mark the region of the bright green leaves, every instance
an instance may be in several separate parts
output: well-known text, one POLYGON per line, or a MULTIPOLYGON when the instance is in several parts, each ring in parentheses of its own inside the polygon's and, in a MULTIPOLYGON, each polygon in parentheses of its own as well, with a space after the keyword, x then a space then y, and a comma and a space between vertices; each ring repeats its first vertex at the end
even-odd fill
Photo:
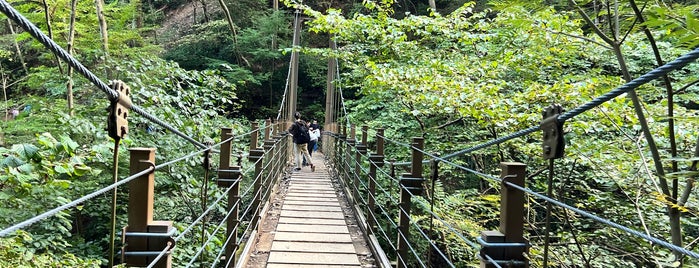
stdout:
POLYGON ((650 11, 645 23, 646 26, 661 33, 661 40, 667 40, 674 43, 675 42, 681 46, 688 48, 694 48, 699 46, 699 5, 680 6, 679 4, 672 4, 670 6, 663 4, 649 9, 650 11))

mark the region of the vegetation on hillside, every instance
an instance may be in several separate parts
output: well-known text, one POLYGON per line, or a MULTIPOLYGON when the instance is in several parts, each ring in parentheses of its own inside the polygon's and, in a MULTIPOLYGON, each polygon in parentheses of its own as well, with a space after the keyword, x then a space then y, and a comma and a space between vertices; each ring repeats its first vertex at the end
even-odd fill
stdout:
MULTIPOLYGON (((106 1, 104 8, 109 39, 104 40, 94 2, 56 0, 40 2, 12 1, 12 5, 64 47, 72 46, 71 53, 104 81, 120 78, 132 88, 134 103, 200 141, 216 141, 220 126, 230 126, 242 133, 252 120, 276 117, 286 82, 295 8, 308 16, 302 38, 298 109, 322 121, 327 57, 338 57, 349 120, 354 124, 386 128, 386 137, 403 142, 414 136, 425 137, 428 152, 450 153, 540 123, 542 109, 555 102, 570 110, 699 46, 699 6, 693 1, 602 1, 598 0, 474 1, 435 0, 435 10, 427 0, 316 1, 308 6, 289 0, 277 11, 264 0, 220 1, 106 1), (336 51, 327 50, 328 37, 339 43, 336 51), (162 27, 176 17, 179 28, 162 27), (229 21, 220 2, 231 12, 229 21), (76 22, 71 23, 72 4, 76 22)), ((699 126, 696 121, 699 65, 694 63, 566 122, 567 156, 555 162, 554 194, 560 200, 694 251, 699 240, 695 187, 699 126)), ((0 77, 3 84, 5 116, 0 126, 0 228, 4 228, 110 184, 114 141, 105 132, 108 102, 103 93, 70 69, 13 22, 6 20, 0 28, 0 77)), ((108 264, 111 195, 104 195, 0 240, 0 266, 41 266, 90 267, 108 264)), ((550 265, 560 267, 640 266, 645 267, 699 265, 697 260, 678 257, 670 251, 591 220, 554 209, 550 265)), ((438 215, 468 236, 497 227, 497 185, 445 164, 436 190, 438 215)), ((202 195, 213 184, 202 181, 201 158, 178 165, 158 179, 157 191, 168 197, 155 200, 159 217, 177 222, 197 218, 207 197, 202 195)), ((478 171, 495 174, 500 161, 524 161, 529 167, 528 187, 540 192, 547 191, 546 162, 540 156, 541 134, 537 133, 453 160, 478 171)), ((122 148, 157 147, 157 163, 176 158, 196 147, 141 117, 133 116, 122 148)), ((530 255, 533 266, 543 266, 543 241, 541 234, 546 208, 533 197, 527 211, 527 236, 532 244, 530 255)), ((458 267, 477 266, 476 251, 443 232, 438 243, 458 267)), ((117 226, 125 226, 126 194, 120 191, 117 226)), ((194 253, 196 243, 181 242, 176 261, 194 253)), ((117 166, 126 175, 128 154, 121 149, 117 166)), ((389 143, 386 154, 408 157, 406 151, 389 143)))

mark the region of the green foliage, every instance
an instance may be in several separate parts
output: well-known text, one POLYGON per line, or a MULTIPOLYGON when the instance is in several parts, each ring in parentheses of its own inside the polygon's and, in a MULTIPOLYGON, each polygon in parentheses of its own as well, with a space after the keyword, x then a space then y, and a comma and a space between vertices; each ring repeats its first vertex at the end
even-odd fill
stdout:
POLYGON ((0 265, 4 267, 93 267, 99 267, 100 260, 82 258, 70 253, 64 253, 59 255, 43 254, 34 249, 23 246, 31 243, 36 240, 32 236, 25 232, 19 230, 18 234, 10 238, 0 238, 0 265))
POLYGON ((653 6, 648 13, 648 20, 644 23, 648 27, 656 30, 661 34, 661 38, 669 40, 679 45, 690 49, 699 46, 699 5, 684 5, 677 3, 669 3, 671 4, 662 3, 661 5, 653 6))
MULTIPOLYGON (((340 84, 360 92, 361 99, 347 102, 350 121, 359 125, 368 123, 370 128, 385 127, 387 137, 399 142, 407 142, 411 136, 425 136, 427 151, 448 153, 539 124, 542 109, 552 103, 559 103, 568 109, 582 105, 620 85, 623 81, 616 57, 597 36, 591 35, 583 22, 565 3, 500 1, 495 10, 476 11, 473 4, 467 4, 448 15, 432 17, 409 15, 397 20, 389 8, 366 0, 367 14, 344 15, 340 10, 327 10, 325 14, 305 8, 305 13, 316 18, 309 22, 312 31, 334 35, 340 47, 337 52, 309 48, 310 53, 322 56, 336 56, 347 70, 340 84)), ((567 185, 559 191, 565 200, 584 209, 636 228, 646 228, 656 236, 668 239, 669 228, 664 219, 664 207, 671 202, 662 198, 651 174, 646 171, 649 157, 640 138, 640 125, 627 98, 617 98, 566 122, 567 159, 557 161, 556 185, 567 185)), ((673 264, 668 250, 656 248, 648 251, 647 243, 590 220, 572 215, 571 224, 563 220, 562 211, 555 214, 554 241, 564 242, 552 249, 555 256, 579 255, 577 245, 581 244, 585 255, 577 259, 555 258, 552 265, 579 265, 587 259, 593 266, 673 264)), ((504 143, 455 160, 459 164, 487 173, 496 173, 499 161, 519 161, 527 163, 531 172, 545 169, 545 162, 539 156, 541 135, 537 133, 532 136, 504 143)), ((695 7, 686 5, 687 9, 661 9, 676 22, 647 22, 647 26, 660 35, 661 56, 668 61, 686 52, 694 33, 676 19, 696 16, 695 7)), ((670 146, 665 118, 667 103, 663 84, 653 82, 637 90, 644 100, 653 134, 657 137, 664 159, 671 158, 666 149, 670 146)), ((643 33, 635 28, 626 36, 622 45, 632 76, 639 76, 654 68, 656 61, 643 33)), ((679 92, 684 107, 675 107, 677 142, 684 145, 679 154, 686 160, 692 155, 697 135, 695 122, 688 120, 693 112, 687 98, 695 94, 689 86, 690 92, 679 92)), ((444 167, 444 192, 456 196, 473 189, 484 191, 497 186, 451 167, 444 167)), ((532 244, 531 257, 540 266, 543 244, 540 232, 545 208, 538 205, 527 209, 533 219, 528 228, 532 244)), ((453 209, 462 218, 469 219, 494 212, 468 210, 469 204, 458 204, 438 212, 447 219, 453 209)), ((465 233, 492 228, 494 218, 486 216, 481 226, 454 221, 465 233)), ((408 151, 391 141, 386 146, 386 155, 400 159, 408 158, 408 151)), ((683 69, 670 75, 678 85, 688 85, 697 79, 683 69)), ((542 191, 547 188, 545 176, 534 176, 526 183, 533 189, 542 191)), ((606 11, 599 14, 602 30, 609 31, 606 11)), ((632 20, 622 21, 621 30, 627 30, 634 25, 632 20)), ((696 239, 694 234, 685 233, 687 241, 696 239)), ((693 226, 695 221, 687 218, 685 226, 693 226)), ((629 6, 622 5, 622 12, 629 13, 629 6)), ((464 254, 467 264, 473 255, 464 254)), ((680 181, 680 190, 686 183, 684 177, 680 181)), ((686 70, 697 69, 693 63, 686 70)), ((678 176, 691 176, 685 172, 678 176)))

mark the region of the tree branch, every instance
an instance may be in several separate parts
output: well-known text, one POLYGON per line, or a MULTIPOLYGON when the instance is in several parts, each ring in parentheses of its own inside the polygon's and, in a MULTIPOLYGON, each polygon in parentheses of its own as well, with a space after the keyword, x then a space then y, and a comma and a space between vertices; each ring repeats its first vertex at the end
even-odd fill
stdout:
POLYGON ((456 123, 462 122, 464 118, 462 117, 459 118, 454 120, 446 123, 442 125, 435 127, 438 129, 442 129, 448 126, 452 125, 456 123))
POLYGON ((595 44, 607 49, 611 50, 612 48, 608 46, 593 39, 587 37, 570 34, 562 32, 555 31, 548 29, 546 29, 546 31, 555 34, 559 34, 574 38, 575 38, 587 41, 595 44))
POLYGON ((569 4, 571 4, 578 12, 583 18, 593 29, 597 34, 601 38, 612 47, 616 44, 614 40, 611 39, 601 31, 601 29, 595 25, 588 15, 586 14, 584 10, 578 6, 575 0, 569 0, 569 4))
POLYGON ((699 84, 699 79, 694 81, 686 85, 673 92, 673 95, 681 93, 688 88, 697 84, 699 84))

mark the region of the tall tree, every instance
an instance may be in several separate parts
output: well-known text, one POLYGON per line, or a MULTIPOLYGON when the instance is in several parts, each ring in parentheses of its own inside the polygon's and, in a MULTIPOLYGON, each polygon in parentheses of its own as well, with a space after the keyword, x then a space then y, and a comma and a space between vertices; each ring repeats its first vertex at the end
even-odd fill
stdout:
POLYGON ((107 26, 107 22, 104 15, 104 4, 103 0, 95 0, 95 4, 97 16, 99 24, 100 32, 102 41, 102 45, 104 52, 105 57, 109 58, 108 31, 107 26))
MULTIPOLYGON (((678 200, 678 184, 677 179, 673 179, 673 183, 672 188, 670 188, 662 162, 659 150, 649 126, 644 111, 643 105, 635 90, 630 90, 628 96, 632 102, 643 133, 651 153, 657 177, 662 193, 668 201, 666 208, 670 223, 670 228, 672 243, 678 247, 682 247, 682 235, 680 219, 681 215, 678 207, 678 203, 684 204, 691 191, 692 185, 688 184, 685 190, 686 194, 682 194, 683 200, 678 200)), ((617 60, 622 76, 627 82, 632 80, 632 79, 622 47, 625 37, 620 36, 620 30, 618 1, 610 2, 606 1, 607 17, 606 19, 609 23, 609 33, 605 33, 602 28, 591 19, 584 10, 573 0, 568 1, 577 11, 594 33, 610 46, 617 60)), ((669 129, 669 132, 674 132, 674 124, 672 117, 673 112, 672 101, 672 89, 668 80, 666 80, 666 85, 669 89, 668 113, 670 114, 670 119, 668 123, 673 127, 669 129)), ((630 0, 631 5, 635 8, 634 13, 637 21, 643 21, 643 17, 636 6, 634 0, 630 0)), ((654 46, 654 40, 649 32, 645 32, 649 39, 649 42, 654 46)), ((656 59, 658 63, 662 63, 662 59, 658 58, 659 54, 656 54, 656 59)), ((676 252, 676 258, 681 258, 682 254, 676 252)), ((634 23, 628 31, 631 32, 635 24, 634 23)), ((669 137, 674 137, 673 133, 669 137)))
POLYGON ((24 57, 16 37, 14 36, 16 35, 11 21, 8 17, 7 22, 8 28, 10 32, 13 37, 13 42, 17 56, 24 71, 26 75, 27 74, 29 73, 24 57))
MULTIPOLYGON (((49 6, 46 0, 42 0, 42 4, 44 9, 45 19, 46 24, 47 26, 47 30, 49 38, 53 39, 53 31, 51 21, 50 11, 49 6)), ((55 60, 61 74, 63 73, 63 71, 60 60, 57 55, 54 55, 55 60)))
MULTIPOLYGON (((77 0, 71 0, 70 5, 70 10, 71 10, 69 27, 68 38, 68 53, 72 55, 74 52, 75 32, 76 12, 77 4, 77 0)), ((74 84, 73 79, 73 68, 68 64, 68 70, 67 93, 67 103, 69 115, 74 116, 73 89, 74 84)))

